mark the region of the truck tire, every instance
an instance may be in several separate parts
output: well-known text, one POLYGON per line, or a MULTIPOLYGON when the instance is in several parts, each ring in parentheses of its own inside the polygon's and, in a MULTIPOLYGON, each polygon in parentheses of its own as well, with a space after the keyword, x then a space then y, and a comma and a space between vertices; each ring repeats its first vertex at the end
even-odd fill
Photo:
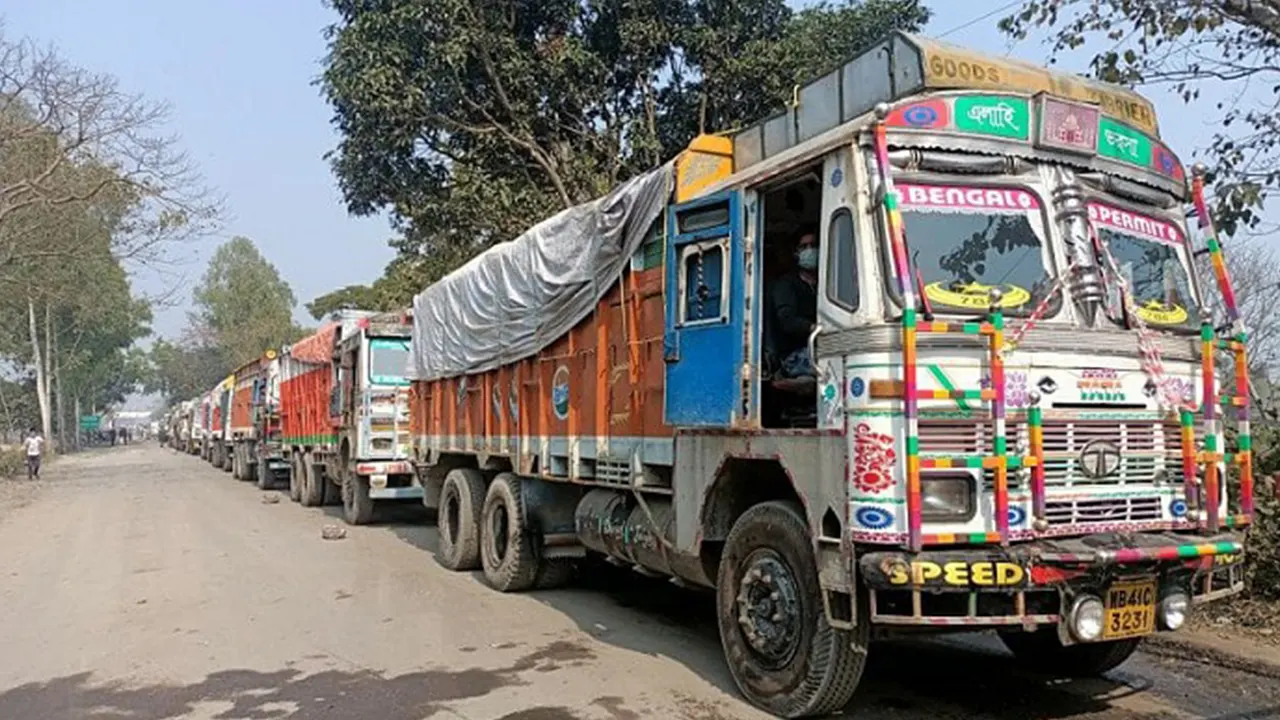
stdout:
POLYGON ((259 489, 265 491, 272 489, 275 484, 275 477, 274 472, 270 469, 267 459, 261 457, 256 464, 256 484, 259 489))
POLYGON ((303 478, 303 472, 301 458, 301 454, 294 452, 290 456, 289 495, 292 502, 300 502, 301 498, 301 490, 303 478))
POLYGON ((320 466, 313 462, 309 456, 304 456, 302 463, 305 468, 303 482, 301 488, 301 504, 306 507, 320 506, 323 501, 323 483, 325 479, 320 466))
POLYGON ((249 482, 256 482, 258 477, 258 462, 251 451, 252 445, 246 444, 242 453, 242 480, 249 482))
POLYGON ((512 473, 500 473, 491 483, 485 498, 481 524, 481 559, 485 577, 494 588, 504 592, 517 592, 531 588, 537 577, 539 564, 526 522, 521 495, 521 479, 512 473))
POLYGON ((1127 660, 1137 649, 1141 642, 1140 638, 1064 646, 1059 637, 1057 628, 1050 626, 1032 632, 1010 631, 999 633, 1002 642, 1019 661, 1034 670, 1055 676, 1079 678, 1099 676, 1115 668, 1127 660))
POLYGON ((355 474, 348 469, 344 474, 341 491, 344 518, 349 525, 366 525, 372 520, 374 513, 374 502, 369 495, 370 489, 368 477, 355 474))
POLYGON ((438 560, 445 567, 458 571, 473 570, 480 567, 480 520, 485 498, 485 478, 479 470, 468 468, 459 468, 450 471, 446 476, 442 485, 437 523, 439 538, 438 560))
POLYGON ((748 702, 778 717, 796 718, 828 714, 840 710, 849 702, 864 670, 870 627, 865 618, 858 621, 854 631, 841 631, 830 626, 826 618, 809 528, 801 511, 795 504, 775 501, 759 504, 747 510, 735 523, 724 546, 717 579, 717 615, 722 646, 731 675, 748 702))

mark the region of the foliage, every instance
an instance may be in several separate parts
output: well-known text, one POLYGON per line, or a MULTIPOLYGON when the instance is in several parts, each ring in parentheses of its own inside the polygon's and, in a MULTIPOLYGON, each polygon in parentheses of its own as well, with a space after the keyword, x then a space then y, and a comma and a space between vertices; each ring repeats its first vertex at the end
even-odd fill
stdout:
POLYGON ((1050 43, 1055 54, 1084 47, 1093 48, 1092 71, 1102 79, 1119 83, 1170 86, 1188 103, 1197 103, 1206 87, 1224 98, 1206 111, 1206 124, 1217 128, 1208 149, 1209 163, 1218 199, 1218 217, 1226 233, 1258 223, 1258 211, 1268 191, 1280 184, 1280 53, 1280 4, 1274 0, 1164 0, 1158 3, 1127 0, 1026 0, 1017 12, 1001 20, 1000 27, 1015 38, 1025 38, 1033 29, 1048 28, 1051 32, 1050 43), (1271 92, 1250 93, 1260 87, 1271 92))
POLYGON ((850 0, 793 11, 781 0, 631 0, 470 2, 466 0, 330 0, 340 19, 328 29, 329 51, 320 83, 343 139, 329 158, 350 211, 361 216, 388 210, 402 238, 392 243, 398 254, 382 281, 367 289, 348 288, 316 301, 317 311, 355 302, 404 307, 412 294, 496 241, 507 240, 560 209, 597 197, 622 180, 673 156, 700 130, 729 130, 759 118, 790 100, 795 84, 823 72, 891 29, 918 29, 929 16, 917 0, 850 0))
POLYGON ((143 387, 147 392, 160 394, 170 403, 191 399, 207 391, 226 376, 231 364, 225 360, 219 348, 196 342, 189 338, 185 341, 172 342, 161 338, 153 344, 147 356, 149 368, 143 387))
POLYGON ((215 250, 200 284, 192 291, 196 309, 189 320, 197 338, 214 347, 231 368, 260 356, 267 349, 279 347, 301 337, 301 330, 293 323, 292 314, 296 301, 293 292, 274 266, 262 256, 250 239, 237 236, 215 250))

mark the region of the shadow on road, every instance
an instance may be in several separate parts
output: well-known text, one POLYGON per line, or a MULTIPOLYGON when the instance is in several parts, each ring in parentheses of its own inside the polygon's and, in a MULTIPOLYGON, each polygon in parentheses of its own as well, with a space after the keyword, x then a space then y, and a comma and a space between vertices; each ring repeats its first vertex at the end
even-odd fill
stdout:
MULTIPOLYGON (((379 720, 419 720, 439 714, 453 703, 483 696, 503 687, 527 684, 522 675, 529 672, 548 673, 590 661, 594 656, 588 647, 559 640, 499 668, 435 669, 388 677, 378 673, 325 670, 309 674, 294 668, 266 671, 234 669, 215 672, 199 682, 186 685, 132 685, 121 682, 95 683, 91 673, 80 673, 38 683, 29 683, 0 693, 0 717, 71 720, 159 720, 187 716, 200 709, 210 717, 221 719, 248 719, 375 718, 379 720)), ((532 707, 504 716, 508 720, 580 720, 581 716, 559 706, 532 707)), ((638 720, 643 714, 625 706, 620 698, 604 695, 591 703, 619 720, 638 720)))
MULTIPOLYGON (((1153 682, 1138 674, 1114 673, 1107 678, 1082 680, 1043 677, 1024 672, 992 636, 958 636, 943 640, 900 640, 875 643, 860 689, 845 716, 863 718, 1038 718, 1046 720, 1097 717, 1144 717, 1115 707, 1116 701, 1151 691, 1153 682)), ((526 593, 572 619, 580 629, 604 642, 635 652, 672 658, 723 691, 738 695, 720 651, 713 596, 708 592, 689 590, 602 563, 592 563, 568 589, 526 593), (606 626, 609 609, 633 612, 624 625, 614 622, 606 626)), ((434 556, 438 547, 437 529, 411 523, 391 523, 385 527, 401 540, 434 556)), ((484 581, 480 573, 473 573, 479 583, 484 581)))

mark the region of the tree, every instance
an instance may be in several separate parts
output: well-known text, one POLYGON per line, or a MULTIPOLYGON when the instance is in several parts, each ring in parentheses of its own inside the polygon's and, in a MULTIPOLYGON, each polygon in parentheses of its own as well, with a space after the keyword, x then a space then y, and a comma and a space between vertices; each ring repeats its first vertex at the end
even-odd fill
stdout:
POLYGON ((146 391, 161 394, 169 404, 191 399, 208 390, 227 375, 229 367, 218 348, 197 343, 190 338, 185 341, 172 342, 162 339, 156 340, 147 354, 147 369, 143 386, 146 391))
POLYGON ((215 250, 200 284, 192 291, 196 309, 189 319, 200 345, 214 346, 225 364, 223 372, 259 356, 268 349, 277 348, 298 338, 301 332, 291 318, 296 302, 294 294, 273 265, 266 260, 249 238, 235 237, 215 250))
POLYGON ((1091 67, 1096 77, 1121 84, 1172 87, 1185 102, 1201 104, 1202 91, 1211 86, 1223 99, 1205 110, 1207 123, 1217 128, 1207 150, 1217 202, 1217 220, 1227 234, 1259 222, 1258 212, 1268 192, 1280 183, 1280 52, 1280 3, 1276 0, 1163 0, 1159 2, 1134 2, 1130 0, 1027 0, 1020 9, 1000 22, 1001 29, 1019 40, 1036 28, 1049 28, 1053 54, 1093 46, 1091 67), (1249 92, 1261 88, 1271 92, 1249 92))
POLYGON ((349 210, 361 216, 387 210, 402 238, 392 244, 399 254, 384 283, 370 294, 351 289, 324 302, 371 301, 403 305, 407 283, 434 281, 494 242, 510 239, 557 210, 600 196, 619 182, 671 157, 700 130, 725 130, 758 118, 789 100, 795 84, 830 69, 861 46, 893 29, 917 30, 929 16, 917 0, 850 0, 794 12, 781 0, 593 0, 587 3, 516 0, 476 4, 467 0, 330 0, 340 19, 328 29, 329 52, 320 84, 342 138, 330 159, 349 210))
POLYGON ((217 220, 219 209, 185 155, 178 150, 176 140, 160 133, 168 108, 123 91, 114 78, 72 66, 51 50, 38 49, 30 40, 11 40, 0 33, 0 229, 0 281, 12 278, 20 259, 58 257, 74 251, 74 247, 51 248, 34 241, 50 214, 39 212, 113 196, 120 214, 113 226, 112 253, 119 258, 146 261, 157 259, 169 243, 204 235, 217 220))

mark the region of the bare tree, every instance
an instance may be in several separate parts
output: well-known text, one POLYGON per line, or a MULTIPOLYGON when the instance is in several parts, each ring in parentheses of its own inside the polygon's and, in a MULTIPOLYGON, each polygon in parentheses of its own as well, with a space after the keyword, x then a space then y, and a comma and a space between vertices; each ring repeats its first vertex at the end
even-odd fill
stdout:
POLYGON ((53 49, 41 49, 29 40, 9 40, 0 29, 0 278, 14 271, 26 259, 41 259, 74 252, 74 244, 52 245, 38 241, 59 221, 57 207, 91 202, 119 215, 101 218, 113 226, 113 254, 122 260, 147 262, 159 259, 168 243, 207 235, 219 218, 220 202, 210 194, 187 156, 178 149, 176 138, 162 133, 169 108, 124 91, 112 76, 87 71, 65 62, 53 49))

